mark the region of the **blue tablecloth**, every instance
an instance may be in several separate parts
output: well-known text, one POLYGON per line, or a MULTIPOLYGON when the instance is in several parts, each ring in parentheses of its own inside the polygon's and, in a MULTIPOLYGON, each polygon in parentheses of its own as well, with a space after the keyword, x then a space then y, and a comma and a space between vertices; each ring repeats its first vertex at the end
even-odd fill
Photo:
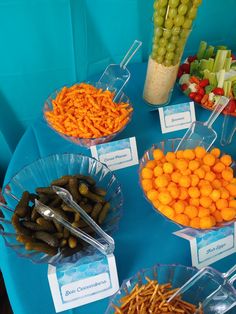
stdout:
MULTIPOLYGON (((116 175, 121 183, 124 199, 123 216, 120 222, 119 230, 114 236, 116 247, 115 253, 120 283, 125 279, 133 275, 140 269, 150 267, 156 263, 165 263, 191 265, 190 251, 188 242, 171 234, 177 230, 177 226, 167 221, 153 210, 151 206, 144 198, 138 182, 138 166, 134 166, 116 171, 116 175)), ((48 314, 55 313, 47 277, 47 265, 37 265, 17 256, 13 250, 6 247, 1 238, 0 243, 0 263, 12 307, 15 314, 48 314)), ((126 93, 130 98, 134 108, 133 120, 128 126, 116 139, 136 136, 139 158, 141 158, 143 154, 152 144, 167 138, 181 137, 185 131, 175 132, 163 135, 161 132, 158 111, 150 111, 150 107, 143 101, 142 96, 143 87, 146 70, 146 64, 134 64, 129 66, 131 73, 131 78, 126 88, 126 93)), ((5 179, 5 185, 11 177, 25 165, 39 158, 53 153, 68 152, 80 152, 90 156, 90 150, 74 145, 65 140, 48 128, 44 120, 40 116, 27 130, 19 143, 8 168, 5 179)), ((109 299, 105 299, 67 312, 72 313, 101 314, 105 312, 109 299)), ((212 265, 219 270, 223 272, 235 264, 236 253, 212 265)), ((188 100, 176 86, 171 103, 180 103, 188 100)), ((210 113, 196 105, 196 115, 198 120, 206 120, 210 113)), ((227 146, 224 150, 232 154, 236 158, 235 139, 231 145, 227 146)), ((222 115, 213 126, 220 134, 223 120, 222 115)), ((219 146, 219 139, 215 145, 219 146)))

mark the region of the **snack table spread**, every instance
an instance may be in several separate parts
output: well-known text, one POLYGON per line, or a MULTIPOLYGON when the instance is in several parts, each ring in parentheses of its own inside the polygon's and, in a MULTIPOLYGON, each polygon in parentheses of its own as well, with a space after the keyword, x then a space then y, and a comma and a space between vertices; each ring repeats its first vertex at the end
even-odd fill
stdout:
MULTIPOLYGON (((145 199, 138 181, 138 166, 134 166, 114 172, 120 182, 124 196, 123 216, 121 219, 119 228, 114 235, 116 246, 115 253, 120 283, 124 280, 134 275, 138 270, 150 267, 156 263, 191 265, 190 251, 188 242, 171 234, 179 228, 165 219, 160 215, 155 213, 151 206, 145 199)), ((0 236, 0 249, 1 253, 0 268, 3 274, 14 314, 50 314, 55 312, 47 277, 47 264, 34 264, 26 259, 18 257, 12 249, 5 246, 3 238, 0 236)), ((158 111, 149 111, 154 109, 148 106, 142 99, 142 95, 147 64, 133 64, 129 66, 131 77, 125 91, 134 108, 132 120, 125 130, 119 134, 115 140, 130 137, 136 135, 139 158, 155 143, 164 139, 182 137, 186 130, 165 134, 161 133, 158 111)), ((5 185, 12 176, 24 166, 41 157, 60 152, 82 153, 91 157, 90 150, 78 146, 67 141, 51 130, 41 116, 27 130, 18 145, 8 168, 5 179, 5 185)), ((104 313, 110 299, 105 299, 65 312, 66 313, 95 314, 104 313)), ((235 265, 236 253, 212 265, 222 272, 235 265)), ((188 98, 176 87, 172 99, 171 104, 186 102, 188 98)), ((195 105, 197 119, 204 122, 211 113, 195 105)), ((232 155, 236 160, 236 153, 235 148, 236 138, 222 150, 232 155)), ((221 131, 223 119, 221 115, 215 125, 215 130, 221 131)), ((218 137, 215 146, 220 147, 218 137)))

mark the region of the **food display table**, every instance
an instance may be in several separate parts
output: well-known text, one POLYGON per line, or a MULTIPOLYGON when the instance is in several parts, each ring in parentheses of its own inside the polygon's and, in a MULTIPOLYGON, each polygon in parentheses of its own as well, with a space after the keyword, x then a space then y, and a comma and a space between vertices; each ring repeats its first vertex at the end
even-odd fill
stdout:
MULTIPOLYGON (((120 283, 125 279, 133 275, 140 269, 150 267, 156 263, 191 265, 190 251, 188 242, 175 236, 173 232, 178 230, 177 225, 171 223, 155 212, 144 197, 138 181, 138 166, 133 166, 125 169, 114 171, 121 184, 124 197, 123 215, 120 222, 119 229, 114 235, 116 246, 115 253, 120 283)), ((2 236, 0 242, 0 268, 4 277, 10 301, 15 314, 50 314, 55 312, 47 277, 47 265, 35 264, 25 259, 18 257, 13 250, 5 246, 2 236)), ((151 145, 164 139, 182 137, 185 131, 176 132, 165 134, 161 133, 158 111, 151 111, 152 108, 143 101, 142 95, 147 64, 133 64, 128 67, 131 72, 131 78, 126 88, 126 93, 129 97, 134 108, 134 112, 131 123, 127 127, 115 140, 135 136, 137 141, 139 159, 151 145)), ((55 153, 71 152, 76 153, 81 153, 91 156, 90 150, 75 145, 63 139, 49 128, 41 116, 27 130, 18 145, 7 171, 4 184, 6 185, 12 176, 24 166, 39 158, 55 153)), ((110 299, 100 301, 71 310, 65 313, 95 314, 104 313, 110 299)), ((236 253, 212 265, 218 270, 225 271, 235 264, 236 253)), ((184 102, 188 100, 176 85, 172 99, 171 104, 184 102)), ((206 121, 210 113, 197 105, 195 105, 197 120, 206 121)), ((230 144, 223 149, 236 159, 236 137, 230 144)), ((218 131, 219 137, 222 129, 223 116, 221 116, 214 125, 214 129, 218 131)), ((221 147, 218 139, 215 146, 221 147)))

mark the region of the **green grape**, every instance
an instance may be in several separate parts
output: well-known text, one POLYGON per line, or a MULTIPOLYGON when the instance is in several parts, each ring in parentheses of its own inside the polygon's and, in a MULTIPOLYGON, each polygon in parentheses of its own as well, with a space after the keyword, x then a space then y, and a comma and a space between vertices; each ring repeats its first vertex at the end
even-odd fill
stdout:
POLYGON ((158 26, 162 26, 164 22, 164 18, 163 17, 158 15, 154 20, 154 24, 158 26))
POLYGON ((182 26, 184 23, 184 19, 183 15, 176 15, 175 20, 175 26, 182 26))
POLYGON ((193 0, 193 5, 198 7, 199 6, 202 4, 202 0, 193 0))
POLYGON ((171 29, 173 26, 173 20, 168 18, 165 22, 165 26, 167 29, 171 29))
POLYGON ((158 3, 159 6, 162 7, 166 7, 168 3, 168 0, 159 0, 158 3))
POLYGON ((162 7, 158 10, 158 14, 161 16, 165 17, 166 13, 166 8, 162 7))
POLYGON ((180 32, 181 28, 177 26, 174 26, 172 30, 172 34, 174 35, 178 35, 180 32))
POLYGON ((181 39, 186 39, 187 38, 189 34, 189 30, 187 29, 183 29, 181 32, 181 36, 180 34, 181 39))
POLYGON ((153 44, 152 48, 152 52, 157 54, 158 48, 159 47, 156 43, 154 44, 153 44))
POLYGON ((155 61, 156 59, 157 63, 161 64, 163 62, 164 58, 163 56, 156 56, 155 61))
POLYGON ((175 44, 179 41, 179 36, 173 35, 170 39, 171 42, 175 44))
POLYGON ((190 8, 190 9, 187 16, 189 16, 187 17, 191 19, 195 19, 195 18, 197 14, 197 8, 195 7, 194 7, 190 8))
POLYGON ((163 37, 163 39, 162 37, 159 41, 159 45, 162 47, 166 47, 167 43, 168 43, 167 39, 163 37))
POLYGON ((156 59, 157 57, 157 53, 152 52, 151 57, 152 59, 156 59))
POLYGON ((178 13, 178 12, 176 8, 170 8, 168 12, 168 18, 174 18, 178 13))
POLYGON ((183 39, 179 40, 179 42, 177 43, 177 47, 180 48, 180 51, 183 51, 186 41, 183 39))
POLYGON ((164 65, 167 66, 167 67, 172 65, 172 61, 167 59, 164 60, 164 65))
POLYGON ((167 46, 167 51, 169 52, 173 52, 174 51, 176 47, 175 44, 170 42, 167 46))
POLYGON ((179 64, 180 60, 180 58, 178 57, 176 57, 174 58, 172 63, 174 64, 172 65, 175 65, 179 64))
POLYGON ((190 19, 185 19, 185 20, 182 27, 185 29, 190 29, 192 25, 192 20, 190 19))
POLYGON ((157 10, 158 8, 158 0, 156 0, 153 5, 154 10, 157 10))
POLYGON ((169 0, 169 6, 172 8, 176 8, 179 4, 179 0, 169 0))
POLYGON ((166 56, 164 57, 168 60, 173 60, 175 56, 174 52, 167 52, 166 56))
POLYGON ((178 13, 181 15, 185 15, 188 10, 188 6, 184 4, 181 4, 178 8, 178 13))
POLYGON ((190 0, 181 0, 181 3, 186 4, 188 4, 190 0))
POLYGON ((163 47, 159 47, 157 51, 158 55, 160 56, 164 56, 166 52, 166 49, 163 47))
POLYGON ((155 28, 154 35, 156 38, 162 37, 163 33, 163 30, 160 28, 155 28))
POLYGON ((164 38, 169 39, 170 38, 172 34, 171 30, 167 29, 165 31, 164 29, 163 36, 164 38))

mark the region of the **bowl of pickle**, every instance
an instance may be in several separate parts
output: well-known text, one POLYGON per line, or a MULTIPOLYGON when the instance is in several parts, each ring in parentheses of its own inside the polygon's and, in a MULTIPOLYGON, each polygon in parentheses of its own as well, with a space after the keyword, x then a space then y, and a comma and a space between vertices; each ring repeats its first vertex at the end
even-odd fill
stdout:
POLYGON ((202 147, 195 145, 193 140, 188 140, 190 144, 185 147, 194 147, 193 149, 177 150, 178 145, 182 139, 168 139, 154 145, 145 153, 140 162, 139 175, 140 184, 146 198, 152 205, 156 212, 162 215, 182 228, 188 227, 199 230, 203 230, 218 229, 225 226, 232 225, 236 220, 236 163, 230 155, 224 153, 218 148, 213 148, 208 152, 202 147))
POLYGON ((4 216, 0 221, 2 235, 7 246, 12 248, 19 256, 27 258, 36 263, 49 263, 53 265, 64 262, 73 262, 84 256, 96 253, 96 249, 71 232, 71 229, 61 224, 55 219, 48 219, 37 210, 36 204, 39 203, 53 210, 56 215, 71 226, 97 239, 98 237, 80 214, 67 204, 55 191, 53 187, 59 187, 68 191, 72 197, 74 202, 80 206, 92 219, 98 225, 108 234, 112 234, 118 227, 123 201, 121 187, 115 175, 106 166, 95 159, 81 154, 65 153, 63 154, 56 154, 41 158, 24 167, 15 175, 11 179, 8 184, 4 187, 3 192, 6 204, 1 203, 0 207, 4 216))

